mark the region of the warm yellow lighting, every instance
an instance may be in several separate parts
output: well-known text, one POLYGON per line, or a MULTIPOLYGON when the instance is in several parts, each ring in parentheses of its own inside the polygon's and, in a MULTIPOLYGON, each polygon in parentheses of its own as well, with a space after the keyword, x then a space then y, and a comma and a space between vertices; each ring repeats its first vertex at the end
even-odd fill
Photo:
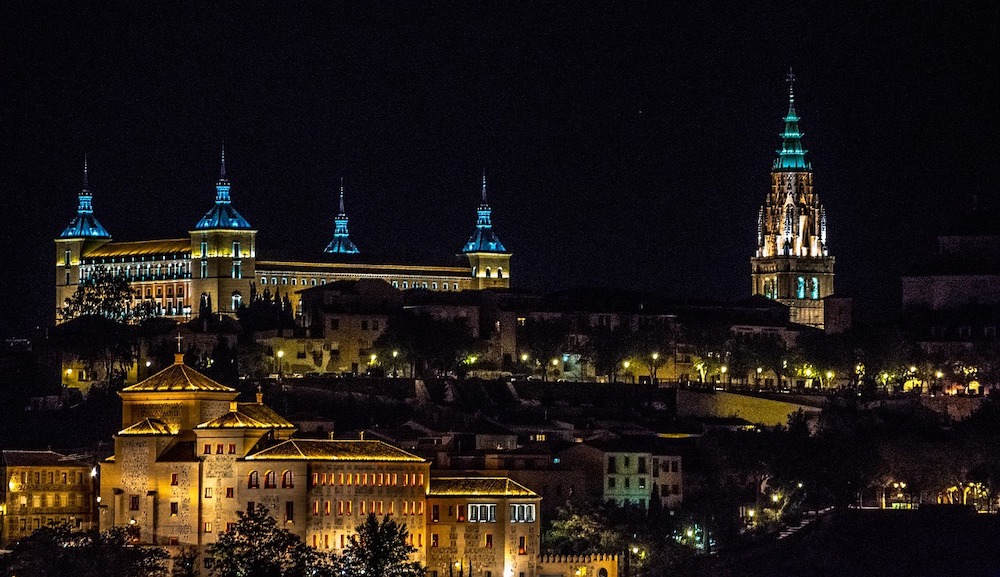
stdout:
POLYGON ((651 356, 654 361, 658 360, 659 356, 659 353, 657 352, 653 352, 651 356))
POLYGON ((900 482, 899 484, 901 488, 905 489, 906 487, 906 483, 904 482, 900 482))
POLYGON ((911 373, 915 373, 917 371, 917 367, 915 366, 910 366, 909 368, 909 372, 911 373))
POLYGON ((97 467, 93 467, 90 473, 90 476, 93 478, 97 477, 98 471, 97 467))
POLYGON ((797 482, 797 487, 801 489, 802 487, 803 489, 803 483, 799 482, 798 484, 797 482))
POLYGON ((812 375, 812 369, 810 368, 806 368, 805 372, 805 376, 807 377, 811 377, 812 375))
POLYGON ((758 367, 756 368, 756 372, 759 376, 761 374, 763 370, 762 367, 758 367))
POLYGON ((780 499, 780 495, 775 493, 776 494, 772 494, 771 498, 772 502, 777 503, 779 500, 780 499))
POLYGON ((72 374, 72 369, 67 369, 66 371, 66 375, 69 376, 73 375, 72 374))
POLYGON ((529 356, 527 353, 523 353, 521 356, 521 361, 526 363, 529 358, 529 356))
POLYGON ((881 376, 884 381, 889 379, 889 374, 885 372, 883 372, 881 376))
POLYGON ((469 364, 473 364, 478 360, 476 356, 470 356, 468 359, 469 364))
POLYGON ((149 362, 148 359, 145 363, 146 368, 149 368, 151 365, 152 364, 150 360, 149 362))
POLYGON ((399 353, 398 350, 393 350, 392 353, 393 358, 397 358, 399 353))
POLYGON ((371 354, 370 357, 370 364, 374 364, 377 358, 377 355, 375 354, 371 354))
POLYGON ((627 370, 630 366, 630 361, 626 360, 623 363, 623 368, 627 370))
POLYGON ((723 375, 727 373, 728 369, 728 367, 726 366, 722 366, 720 369, 720 370, 723 375))
POLYGON ((941 379, 943 376, 943 372, 939 371, 938 370, 935 374, 936 378, 941 379))
POLYGON ((830 371, 827 371, 826 373, 826 377, 828 380, 833 379, 834 375, 834 372, 830 371))
POLYGON ((558 364, 558 359, 554 358, 552 360, 552 364, 553 366, 557 366, 558 364))
POLYGON ((753 509, 749 509, 747 512, 748 517, 752 517, 751 518, 755 516, 755 510, 753 509))
POLYGON ((277 356, 279 359, 283 358, 284 354, 284 351, 282 350, 278 350, 277 352, 277 356))
POLYGON ((693 530, 689 528, 686 532, 686 536, 690 538, 691 536, 692 538, 694 533, 693 530))
POLYGON ((454 567, 457 569, 459 569, 461 566, 461 562, 457 561, 454 563, 454 567))
POLYGON ((634 554, 638 554, 639 549, 637 546, 633 546, 632 549, 632 553, 634 554))

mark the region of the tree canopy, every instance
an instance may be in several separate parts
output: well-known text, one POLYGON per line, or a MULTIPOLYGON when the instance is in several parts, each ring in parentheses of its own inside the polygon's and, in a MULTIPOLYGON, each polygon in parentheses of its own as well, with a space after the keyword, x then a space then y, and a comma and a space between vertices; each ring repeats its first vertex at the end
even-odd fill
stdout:
POLYGON ((214 558, 212 574, 217 577, 294 577, 332 575, 332 562, 331 558, 306 545, 298 536, 285 529, 280 528, 277 521, 265 506, 258 506, 246 512, 237 512, 238 519, 231 528, 220 535, 218 541, 209 547, 209 555, 214 558))
POLYGON ((5 574, 23 577, 50 577, 54 575, 72 575, 76 577, 160 577, 166 575, 167 553, 159 548, 134 546, 130 542, 127 530, 120 528, 112 528, 105 532, 89 531, 75 531, 67 523, 49 525, 36 530, 32 534, 16 543, 10 554, 2 559, 5 574))
POLYGON ((369 514, 365 521, 356 528, 356 534, 351 536, 341 560, 341 574, 345 577, 367 577, 371 576, 390 577, 424 577, 425 569, 417 562, 410 561, 410 556, 417 550, 408 543, 408 529, 387 516, 380 521, 374 514, 369 514))

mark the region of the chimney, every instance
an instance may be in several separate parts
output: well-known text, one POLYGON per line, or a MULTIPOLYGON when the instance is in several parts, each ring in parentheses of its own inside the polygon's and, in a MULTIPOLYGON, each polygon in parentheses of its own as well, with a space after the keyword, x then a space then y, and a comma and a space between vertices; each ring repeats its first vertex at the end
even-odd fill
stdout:
POLYGON ((179 365, 183 365, 184 363, 184 353, 179 352, 174 354, 174 364, 179 365))
POLYGON ((262 405, 263 403, 263 396, 262 389, 260 385, 258 385, 256 395, 256 401, 258 405, 262 405))

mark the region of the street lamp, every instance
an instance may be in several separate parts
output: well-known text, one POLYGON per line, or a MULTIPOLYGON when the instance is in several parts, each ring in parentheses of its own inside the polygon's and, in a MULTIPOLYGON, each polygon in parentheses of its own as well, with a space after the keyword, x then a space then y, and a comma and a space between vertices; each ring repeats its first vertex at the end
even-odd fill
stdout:
POLYGON ((758 390, 760 387, 760 383, 761 375, 763 370, 762 367, 757 366, 756 371, 756 386, 758 390))
POLYGON ((399 353, 398 350, 393 350, 392 353, 393 361, 393 365, 392 370, 393 378, 397 378, 397 363, 396 359, 397 359, 399 353))
POLYGON ((277 350, 278 366, 278 380, 280 381, 282 376, 283 370, 283 364, 282 360, 284 355, 284 350, 277 350))
POLYGON ((728 371, 728 367, 724 365, 720 367, 720 371, 722 376, 722 381, 725 382, 726 380, 726 376, 728 371))
POLYGON ((653 384, 656 382, 657 364, 659 357, 660 356, 658 352, 654 352, 651 354, 650 371, 650 383, 653 384))
MULTIPOLYGON (((623 368, 625 372, 628 372, 631 365, 631 361, 629 360, 624 360, 622 364, 623 364, 623 368)), ((634 375, 630 374, 629 372, 630 382, 634 383, 634 375)))

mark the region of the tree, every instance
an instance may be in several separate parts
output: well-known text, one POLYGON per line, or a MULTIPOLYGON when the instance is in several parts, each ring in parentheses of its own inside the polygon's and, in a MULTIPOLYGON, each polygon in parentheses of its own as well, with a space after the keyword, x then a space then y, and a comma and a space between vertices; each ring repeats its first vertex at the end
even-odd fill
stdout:
POLYGON ((88 371, 99 378, 94 380, 118 381, 123 382, 125 375, 137 360, 139 351, 136 327, 98 315, 85 315, 60 324, 52 332, 52 342, 58 350, 71 354, 81 361, 88 371))
POLYGON ((160 577, 166 575, 165 563, 169 555, 160 548, 132 546, 126 529, 114 528, 104 532, 73 530, 68 523, 43 526, 15 544, 10 554, 3 558, 4 574, 26 577, 49 577, 53 575, 72 575, 76 577, 160 577))
POLYGON ((561 356, 565 351, 566 336, 569 330, 567 324, 560 320, 529 319, 517 328, 517 339, 519 348, 527 353, 534 362, 540 368, 543 381, 547 380, 548 367, 551 360, 561 356))
POLYGON ((60 311, 63 321, 86 315, 97 315, 111 320, 128 324, 136 324, 157 314, 151 301, 139 301, 133 305, 134 296, 128 279, 123 275, 106 271, 97 273, 93 278, 82 281, 72 295, 66 299, 60 311))
POLYGON ((381 522, 374 514, 369 514, 366 520, 356 528, 356 534, 351 536, 341 560, 341 574, 347 577, 423 577, 427 571, 417 562, 410 561, 410 557, 417 549, 408 544, 408 531, 405 525, 400 525, 386 515, 381 522))
POLYGON ((218 541, 209 547, 209 554, 214 558, 213 575, 220 577, 290 577, 332 575, 333 560, 309 547, 296 535, 285 529, 281 529, 266 507, 258 506, 247 512, 237 512, 238 519, 233 527, 220 535, 218 541))

